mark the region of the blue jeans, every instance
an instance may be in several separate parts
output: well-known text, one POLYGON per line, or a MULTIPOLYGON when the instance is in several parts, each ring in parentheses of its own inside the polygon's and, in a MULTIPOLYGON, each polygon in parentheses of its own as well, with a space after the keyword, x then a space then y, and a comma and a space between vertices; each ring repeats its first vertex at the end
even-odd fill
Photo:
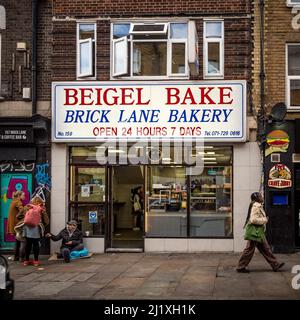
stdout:
POLYGON ((64 259, 64 260, 66 263, 70 262, 70 253, 73 251, 79 251, 84 249, 84 245, 82 244, 78 244, 78 245, 72 248, 69 248, 65 247, 61 248, 61 254, 64 259))

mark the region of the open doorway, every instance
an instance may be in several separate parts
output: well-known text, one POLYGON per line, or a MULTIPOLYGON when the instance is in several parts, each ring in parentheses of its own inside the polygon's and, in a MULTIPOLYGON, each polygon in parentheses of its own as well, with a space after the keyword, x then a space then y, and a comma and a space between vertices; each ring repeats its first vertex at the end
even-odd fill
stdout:
POLYGON ((144 170, 143 166, 120 166, 112 168, 112 193, 111 222, 111 247, 116 248, 143 249, 144 243, 144 174, 144 170), (140 210, 137 210, 138 205, 133 204, 139 200, 140 210))

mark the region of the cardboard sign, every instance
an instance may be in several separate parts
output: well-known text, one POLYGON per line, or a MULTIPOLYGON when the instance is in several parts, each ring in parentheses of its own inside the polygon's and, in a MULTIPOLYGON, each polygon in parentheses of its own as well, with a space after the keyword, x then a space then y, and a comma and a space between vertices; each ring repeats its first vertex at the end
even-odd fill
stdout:
POLYGON ((270 169, 269 175, 268 186, 274 188, 278 188, 280 189, 285 188, 289 188, 292 186, 291 173, 290 169, 286 166, 282 164, 278 164, 274 166, 270 169))

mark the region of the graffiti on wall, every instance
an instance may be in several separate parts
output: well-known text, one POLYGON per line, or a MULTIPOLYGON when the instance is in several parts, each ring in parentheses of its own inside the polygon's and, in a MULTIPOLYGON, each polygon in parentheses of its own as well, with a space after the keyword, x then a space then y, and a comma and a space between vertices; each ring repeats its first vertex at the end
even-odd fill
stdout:
POLYGON ((48 187, 49 189, 51 186, 51 179, 48 172, 49 172, 49 163, 41 163, 43 164, 38 164, 36 165, 35 178, 37 185, 43 185, 48 187))
POLYGON ((7 161, 0 163, 0 167, 1 173, 10 172, 33 172, 35 167, 35 163, 26 163, 22 161, 16 161, 14 162, 7 161))
POLYGON ((32 189, 32 174, 26 173, 5 173, 1 175, 1 187, 0 210, 0 229, 1 247, 10 249, 14 244, 14 236, 7 234, 7 221, 9 210, 13 195, 14 191, 23 191, 25 194, 25 198, 22 204, 26 205, 30 200, 32 189))

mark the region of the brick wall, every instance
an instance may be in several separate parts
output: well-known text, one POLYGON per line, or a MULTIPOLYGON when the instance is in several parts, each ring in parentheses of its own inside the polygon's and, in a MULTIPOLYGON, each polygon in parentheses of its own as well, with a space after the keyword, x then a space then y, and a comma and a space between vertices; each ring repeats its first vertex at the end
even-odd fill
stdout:
POLYGON ((189 17, 197 19, 197 27, 199 42, 200 75, 197 79, 203 79, 203 70, 202 66, 203 56, 203 17, 223 17, 225 22, 225 79, 251 79, 251 17, 251 2, 246 0, 215 1, 213 6, 211 1, 205 0, 199 1, 184 1, 180 0, 166 1, 157 0, 135 1, 97 1, 91 0, 69 1, 53 0, 53 14, 55 18, 53 22, 53 57, 52 61, 53 81, 76 80, 76 19, 92 18, 97 20, 97 80, 109 80, 110 76, 110 30, 111 18, 122 18, 130 20, 130 18, 163 17, 189 17))
POLYGON ((100 1, 94 0, 75 0, 71 1, 59 0, 53 0, 54 15, 62 17, 68 16, 71 17, 87 17, 103 15, 108 17, 135 16, 177 15, 192 15, 196 14, 200 15, 221 14, 243 14, 250 11, 251 6, 249 0, 230 0, 226 1, 196 0, 146 0, 142 1, 136 0, 129 0, 125 1, 121 0, 104 0, 100 1))
POLYGON ((24 57, 23 52, 17 52, 16 50, 17 42, 26 42, 27 48, 31 50, 31 1, 23 0, 8 0, 0 2, 6 8, 6 30, 1 30, 2 44, 2 61, 1 65, 2 87, 2 95, 8 100, 14 99, 19 101, 22 97, 22 93, 19 92, 18 83, 18 69, 21 64, 22 68, 22 87, 31 87, 31 69, 24 69, 24 57), (13 52, 16 57, 15 64, 15 71, 11 73, 12 57, 13 52))
MULTIPOLYGON (((286 74, 286 56, 285 52, 286 44, 293 42, 300 43, 300 31, 292 29, 292 19, 295 15, 292 12, 292 8, 286 6, 286 0, 266 0, 265 15, 265 71, 266 75, 265 86, 265 98, 267 110, 268 112, 273 105, 279 102, 285 102, 286 74)), ((259 50, 254 50, 254 72, 255 78, 253 78, 255 91, 253 96, 256 102, 255 105, 259 108, 259 102, 258 98, 259 90, 259 79, 257 76, 259 68, 259 50)), ((258 48, 259 36, 257 32, 254 35, 254 47, 258 48)), ((255 12, 255 17, 258 21, 259 15, 258 6, 259 0, 255 0, 255 5, 257 9, 255 12)))
MULTIPOLYGON (((0 116, 31 116, 31 102, 25 102, 22 97, 22 90, 19 89, 19 66, 22 66, 21 79, 22 79, 21 88, 27 87, 32 88, 32 73, 31 69, 32 65, 31 61, 32 47, 32 2, 28 0, 5 0, 0 3, 6 8, 6 30, 1 30, 2 42, 2 61, 1 66, 2 88, 2 95, 5 99, 0 105, 0 116), (24 53, 16 50, 17 42, 25 42, 30 54, 28 69, 24 67, 24 53), (15 71, 12 71, 12 54, 15 53, 15 71)), ((52 0, 39 1, 37 45, 37 75, 38 79, 37 86, 38 112, 46 116, 50 116, 51 80, 52 31, 52 0)))

